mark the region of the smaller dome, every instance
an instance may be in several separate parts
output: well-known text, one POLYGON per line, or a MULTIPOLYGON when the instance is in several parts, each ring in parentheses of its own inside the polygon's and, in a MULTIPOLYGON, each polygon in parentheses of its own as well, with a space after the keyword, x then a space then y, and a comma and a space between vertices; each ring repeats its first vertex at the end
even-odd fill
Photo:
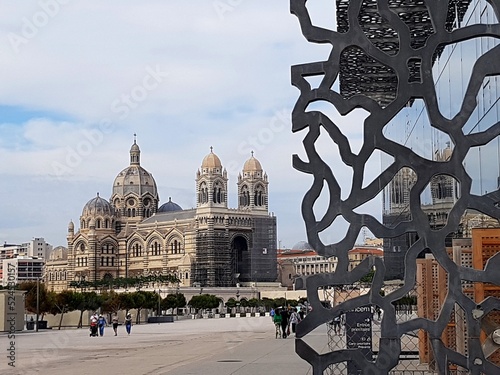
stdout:
POLYGON ((164 212, 168 212, 181 211, 182 209, 179 205, 171 201, 171 197, 169 197, 169 201, 160 206, 158 210, 159 213, 164 212))
POLYGON ((211 146, 211 150, 210 153, 206 156, 205 157, 202 162, 202 168, 222 168, 222 166, 221 162, 219 158, 216 154, 213 153, 213 149, 211 146))
POLYGON ((314 250, 310 244, 308 242, 304 241, 300 241, 294 245, 291 250, 294 251, 314 251, 314 250))
POLYGON ((253 156, 253 152, 252 151, 252 155, 245 163, 243 169, 244 172, 251 172, 262 171, 262 167, 259 161, 253 156))
POLYGON ((83 209, 82 216, 108 215, 113 215, 113 210, 111 204, 106 200, 100 197, 98 192, 96 197, 87 202, 83 209))
POLYGON ((68 249, 62 246, 58 246, 52 250, 49 256, 49 260, 51 261, 62 260, 67 260, 68 256, 68 249))
POLYGON ((68 230, 70 231, 74 231, 74 225, 73 221, 70 221, 68 225, 68 230))
POLYGON ((139 147, 135 142, 134 140, 134 144, 131 147, 130 152, 140 152, 140 148, 139 147))

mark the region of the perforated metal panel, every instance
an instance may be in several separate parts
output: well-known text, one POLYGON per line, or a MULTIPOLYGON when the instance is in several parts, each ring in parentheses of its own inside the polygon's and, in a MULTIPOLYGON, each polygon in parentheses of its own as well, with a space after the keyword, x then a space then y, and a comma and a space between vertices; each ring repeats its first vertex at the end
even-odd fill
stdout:
MULTIPOLYGON (((449 233, 458 232, 460 221, 466 210, 476 210, 494 218, 500 218, 498 190, 477 195, 471 193, 472 179, 464 166, 464 159, 471 149, 485 145, 500 135, 500 123, 493 123, 485 130, 467 134, 462 130, 477 106, 476 98, 485 77, 500 75, 500 47, 494 47, 477 60, 458 114, 449 120, 440 111, 432 73, 433 63, 445 46, 484 36, 500 38, 500 24, 460 26, 460 22, 470 1, 442 1, 340 0, 336 2, 338 26, 336 31, 314 26, 304 0, 291 0, 291 11, 298 17, 303 34, 309 42, 331 44, 331 52, 326 60, 292 66, 292 84, 301 91, 292 114, 293 132, 306 131, 303 142, 307 159, 294 155, 293 164, 295 168, 313 177, 313 182, 302 201, 302 213, 306 225, 309 243, 323 256, 339 258, 336 273, 310 276, 307 280, 308 299, 314 309, 297 327, 296 352, 312 365, 314 374, 347 374, 349 362, 356 362, 362 374, 381 374, 398 373, 405 341, 417 331, 424 339, 423 355, 430 357, 426 371, 415 367, 410 373, 442 373, 499 374, 500 369, 494 362, 498 352, 488 359, 483 353, 481 327, 484 317, 500 310, 500 294, 486 285, 500 286, 500 255, 487 246, 479 267, 472 268, 452 259, 445 246, 449 233), (366 359, 359 350, 336 346, 327 353, 318 353, 303 340, 309 333, 347 311, 366 305, 382 307, 384 314, 381 321, 376 355, 366 359), (424 101, 431 126, 450 137, 454 147, 449 159, 440 161, 426 159, 411 149, 384 137, 383 128, 397 113, 417 99, 424 101), (416 232, 416 242, 404 251, 404 277, 402 285, 390 293, 382 293, 386 271, 384 260, 369 258, 353 269, 349 269, 348 251, 353 248, 363 227, 367 227, 378 238, 392 238, 416 232), (376 198, 403 168, 411 168, 415 173, 416 179, 409 192, 407 219, 391 226, 385 225, 371 215, 358 213, 355 209, 376 198), (421 194, 436 176, 452 176, 457 182, 459 194, 441 227, 433 227, 421 206, 421 194), (321 111, 308 109, 309 104, 320 100, 333 106, 344 117, 356 108, 362 108, 369 113, 363 128, 363 145, 359 153, 353 153, 347 138, 338 124, 321 111), (417 256, 425 251, 432 253, 434 261, 425 272, 425 296, 420 296, 427 309, 424 316, 399 321, 394 302, 417 289, 417 256), (354 172, 348 197, 341 197, 341 188, 334 165, 329 165, 315 147, 321 131, 327 134, 339 150, 341 161, 354 172), (357 282, 371 270, 376 270, 369 292, 340 302, 329 308, 324 307, 318 297, 317 289, 337 287, 357 282), (370 184, 363 186, 363 174, 368 160, 377 149, 393 157, 394 161, 370 184), (320 234, 332 225, 336 217, 341 217, 350 224, 346 235, 337 243, 324 243, 320 234), (325 190, 330 201, 326 212, 318 218, 313 207, 325 190), (490 298, 473 300, 463 284, 474 284, 476 299, 478 287, 490 292, 490 298), (306 79, 311 76, 319 76, 323 81, 314 89, 306 79), (457 344, 459 336, 468 340, 465 348, 457 344), (464 332, 457 336, 458 322, 464 332)), ((500 1, 489 0, 489 4, 499 19, 500 1)))

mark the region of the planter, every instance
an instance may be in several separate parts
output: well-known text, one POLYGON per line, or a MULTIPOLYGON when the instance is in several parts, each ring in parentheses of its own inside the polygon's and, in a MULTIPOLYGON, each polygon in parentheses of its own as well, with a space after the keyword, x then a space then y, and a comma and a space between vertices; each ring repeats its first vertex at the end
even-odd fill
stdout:
POLYGON ((159 316, 155 317, 149 317, 147 321, 149 323, 169 323, 174 322, 174 317, 172 316, 159 316))

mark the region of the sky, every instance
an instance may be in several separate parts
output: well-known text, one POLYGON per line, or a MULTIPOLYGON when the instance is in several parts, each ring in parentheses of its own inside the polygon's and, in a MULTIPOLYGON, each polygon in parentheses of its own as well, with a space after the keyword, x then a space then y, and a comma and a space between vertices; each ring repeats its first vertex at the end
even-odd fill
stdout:
MULTIPOLYGON (((110 199, 114 177, 129 164, 129 151, 136 133, 141 152, 141 164, 156 180, 161 204, 171 199, 185 209, 195 206, 195 175, 204 157, 213 149, 228 172, 229 206, 235 209, 237 176, 253 150, 269 179, 269 211, 277 215, 279 247, 286 248, 307 239, 299 206, 313 179, 292 168, 292 155, 297 154, 306 161, 302 143, 305 132, 291 133, 290 114, 300 92, 290 84, 291 65, 327 59, 329 46, 309 44, 302 35, 297 18, 289 12, 289 0, 140 0, 51 0, 25 1, 5 0, 0 3, 0 175, 0 243, 21 243, 40 236, 54 246, 66 245, 67 224, 71 221, 78 223, 84 204, 98 194, 110 199)), ((335 24, 334 1, 308 0, 315 25, 333 28, 335 24)), ((361 127, 363 114, 354 112, 349 132, 354 148, 360 145, 361 127)), ((324 141, 324 149, 334 163, 339 160, 331 141, 324 141)), ((327 241, 339 241, 341 233, 333 230, 327 241)), ((380 207, 375 203, 369 213, 380 217, 380 207)), ((328 199, 321 199, 317 205, 325 205, 328 199)))

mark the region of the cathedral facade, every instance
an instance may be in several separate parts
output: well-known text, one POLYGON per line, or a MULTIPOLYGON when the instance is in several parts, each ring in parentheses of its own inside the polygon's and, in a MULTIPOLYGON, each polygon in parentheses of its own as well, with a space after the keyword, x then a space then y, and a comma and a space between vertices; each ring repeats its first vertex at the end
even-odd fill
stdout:
POLYGON ((237 181, 238 208, 228 208, 228 176, 218 156, 211 150, 196 173, 196 208, 183 209, 171 200, 161 205, 154 177, 140 165, 140 150, 135 140, 130 151, 130 164, 118 174, 114 181, 109 201, 98 195, 88 201, 83 208, 77 231, 73 222, 69 222, 67 238, 68 246, 66 261, 49 259, 46 265, 45 281, 49 290, 65 290, 71 281, 92 281, 111 278, 174 274, 179 278, 181 286, 231 287, 238 283, 263 282, 275 282, 277 277, 276 217, 268 213, 268 178, 260 163, 253 155, 246 161, 237 181))

